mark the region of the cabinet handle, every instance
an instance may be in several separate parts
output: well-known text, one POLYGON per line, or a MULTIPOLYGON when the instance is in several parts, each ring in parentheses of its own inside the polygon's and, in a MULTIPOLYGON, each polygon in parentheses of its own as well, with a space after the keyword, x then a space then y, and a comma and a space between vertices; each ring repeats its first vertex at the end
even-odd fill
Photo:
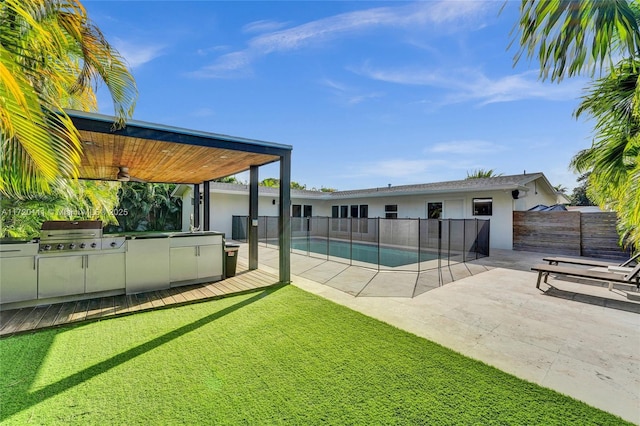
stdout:
POLYGON ((87 255, 83 256, 86 258, 86 266, 85 266, 88 270, 89 265, 88 258, 89 260, 89 256, 87 255))
POLYGON ((35 255, 33 258, 34 260, 33 265, 33 269, 36 270, 37 268, 37 258, 35 255))

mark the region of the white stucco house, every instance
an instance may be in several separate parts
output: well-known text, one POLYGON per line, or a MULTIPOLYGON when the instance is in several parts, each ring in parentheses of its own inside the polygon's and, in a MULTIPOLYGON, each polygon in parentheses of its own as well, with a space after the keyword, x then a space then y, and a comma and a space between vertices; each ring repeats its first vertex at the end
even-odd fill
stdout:
MULTIPOLYGON (((291 190, 291 217, 319 216, 341 218, 405 218, 490 219, 490 248, 513 249, 513 211, 525 211, 537 205, 567 204, 569 200, 554 189, 542 172, 475 179, 330 192, 291 190)), ((232 216, 248 216, 248 198, 249 190, 247 185, 210 182, 211 207, 210 228, 232 236, 232 216)), ((278 188, 259 187, 258 216, 277 216, 279 199, 278 188)), ((188 231, 193 207, 192 186, 179 186, 174 193, 183 198, 183 228, 188 231)))

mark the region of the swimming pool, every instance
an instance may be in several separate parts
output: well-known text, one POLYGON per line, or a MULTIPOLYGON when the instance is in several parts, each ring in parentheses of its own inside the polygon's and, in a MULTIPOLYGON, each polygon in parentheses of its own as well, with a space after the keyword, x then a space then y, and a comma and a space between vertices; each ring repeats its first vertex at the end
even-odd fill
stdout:
MULTIPOLYGON (((338 257, 346 259, 390 267, 396 267, 418 263, 418 249, 404 249, 387 247, 381 246, 378 252, 378 246, 364 243, 312 238, 308 239, 292 239, 292 249, 297 250, 338 257)), ((438 258, 437 254, 423 251, 420 255, 420 262, 429 260, 433 260, 438 258)))

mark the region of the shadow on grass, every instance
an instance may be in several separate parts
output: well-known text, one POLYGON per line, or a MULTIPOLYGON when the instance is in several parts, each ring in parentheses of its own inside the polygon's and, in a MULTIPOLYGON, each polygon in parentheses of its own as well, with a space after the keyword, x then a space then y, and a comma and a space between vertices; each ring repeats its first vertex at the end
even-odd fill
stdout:
MULTIPOLYGON (((110 358, 33 392, 26 392, 22 395, 13 395, 16 399, 20 398, 24 401, 11 406, 5 403, 0 412, 0 422, 5 420, 11 416, 82 383, 110 370, 128 361, 146 353, 188 333, 196 330, 212 322, 251 304, 271 294, 285 286, 286 285, 276 285, 269 288, 247 299, 167 333, 110 358)), ((52 333, 48 343, 52 342, 56 334, 52 333)), ((35 369, 31 381, 35 378, 37 369, 35 369)))

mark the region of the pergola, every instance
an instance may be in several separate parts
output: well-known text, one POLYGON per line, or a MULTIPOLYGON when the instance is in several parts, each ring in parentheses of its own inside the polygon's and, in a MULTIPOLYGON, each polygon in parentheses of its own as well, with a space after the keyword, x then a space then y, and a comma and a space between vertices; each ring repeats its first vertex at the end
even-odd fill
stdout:
POLYGON ((194 185, 194 226, 206 231, 210 229, 210 202, 209 181, 249 170, 249 211, 250 225, 248 234, 249 254, 249 269, 258 269, 258 167, 280 161, 279 248, 279 278, 282 283, 290 283, 290 220, 291 146, 174 127, 132 120, 127 121, 126 128, 113 130, 114 117, 99 114, 74 111, 66 111, 80 133, 83 146, 83 152, 79 168, 79 178, 94 180, 136 180, 155 183, 177 183, 194 185), (199 216, 199 201, 200 185, 203 185, 203 222, 199 216))

